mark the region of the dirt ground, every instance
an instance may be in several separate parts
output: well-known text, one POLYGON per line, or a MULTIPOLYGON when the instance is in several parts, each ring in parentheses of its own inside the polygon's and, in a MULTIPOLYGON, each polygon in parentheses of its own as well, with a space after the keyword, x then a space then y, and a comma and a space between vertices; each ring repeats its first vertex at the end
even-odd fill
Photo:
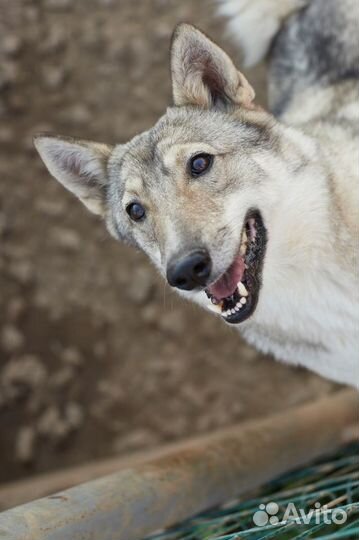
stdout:
MULTIPOLYGON (((2 482, 102 457, 144 449, 289 407, 333 390, 333 385, 301 369, 290 368, 261 355, 241 341, 237 332, 195 307, 178 300, 164 284, 143 255, 110 239, 101 223, 50 178, 32 146, 32 134, 45 130, 114 143, 124 141, 153 124, 171 101, 167 50, 174 25, 181 20, 191 21, 214 37, 240 60, 239 55, 224 32, 222 22, 217 20, 210 0, 76 0, 10 0, 0 6, 0 427, 0 481, 2 482)), ((263 68, 247 74, 254 82, 264 103, 265 75, 263 68)))

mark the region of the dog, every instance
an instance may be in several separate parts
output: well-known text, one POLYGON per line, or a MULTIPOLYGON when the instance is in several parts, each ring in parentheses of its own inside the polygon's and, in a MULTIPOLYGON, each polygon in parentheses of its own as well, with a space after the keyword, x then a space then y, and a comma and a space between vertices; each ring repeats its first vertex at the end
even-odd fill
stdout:
POLYGON ((256 105, 254 89, 227 54, 198 29, 183 22, 175 29, 171 46, 171 72, 174 103, 152 128, 124 144, 114 146, 41 133, 34 143, 49 172, 93 212, 103 217, 109 231, 115 238, 143 250, 172 287, 185 298, 213 311, 218 318, 230 325, 236 325, 246 339, 260 350, 288 363, 304 366, 334 381, 359 386, 357 253, 359 194, 358 148, 359 96, 358 87, 359 48, 356 22, 359 14, 357 0, 222 0, 221 9, 244 52, 244 62, 249 66, 268 56, 269 84, 269 111, 256 105))

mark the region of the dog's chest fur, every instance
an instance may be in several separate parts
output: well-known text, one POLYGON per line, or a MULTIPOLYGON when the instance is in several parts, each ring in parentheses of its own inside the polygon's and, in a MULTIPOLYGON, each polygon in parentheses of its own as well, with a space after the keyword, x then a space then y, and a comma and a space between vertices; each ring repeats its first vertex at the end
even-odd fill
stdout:
POLYGON ((259 304, 254 317, 242 326, 242 332, 247 340, 264 352, 273 354, 276 358, 291 363, 305 366, 318 372, 324 376, 343 383, 353 384, 353 373, 359 374, 357 355, 357 308, 353 296, 356 284, 350 275, 343 276, 341 269, 333 264, 325 276, 318 277, 315 273, 298 275, 291 281, 279 283, 274 291, 264 280, 259 304))

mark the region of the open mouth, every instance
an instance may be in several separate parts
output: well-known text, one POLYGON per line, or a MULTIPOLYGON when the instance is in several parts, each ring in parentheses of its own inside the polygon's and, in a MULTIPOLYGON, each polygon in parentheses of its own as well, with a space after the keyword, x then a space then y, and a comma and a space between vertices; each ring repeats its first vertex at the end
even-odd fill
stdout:
POLYGON ((261 283, 261 275, 263 264, 267 237, 265 228, 260 213, 256 211, 252 211, 247 214, 242 232, 240 246, 238 254, 230 266, 220 277, 217 281, 209 286, 205 291, 211 302, 209 308, 224 318, 226 322, 233 324, 237 324, 242 322, 252 315, 257 305, 261 283))

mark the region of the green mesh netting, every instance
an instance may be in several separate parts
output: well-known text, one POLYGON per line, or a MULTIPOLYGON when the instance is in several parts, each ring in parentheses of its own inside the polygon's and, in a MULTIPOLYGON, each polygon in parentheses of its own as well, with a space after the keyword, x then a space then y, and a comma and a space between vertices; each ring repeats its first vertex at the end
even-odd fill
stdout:
POLYGON ((333 456, 282 476, 271 482, 255 493, 254 498, 248 499, 239 499, 214 510, 202 514, 180 524, 176 527, 154 534, 147 540, 256 540, 269 539, 290 540, 309 539, 334 540, 348 538, 359 539, 359 445, 351 445, 333 456))

